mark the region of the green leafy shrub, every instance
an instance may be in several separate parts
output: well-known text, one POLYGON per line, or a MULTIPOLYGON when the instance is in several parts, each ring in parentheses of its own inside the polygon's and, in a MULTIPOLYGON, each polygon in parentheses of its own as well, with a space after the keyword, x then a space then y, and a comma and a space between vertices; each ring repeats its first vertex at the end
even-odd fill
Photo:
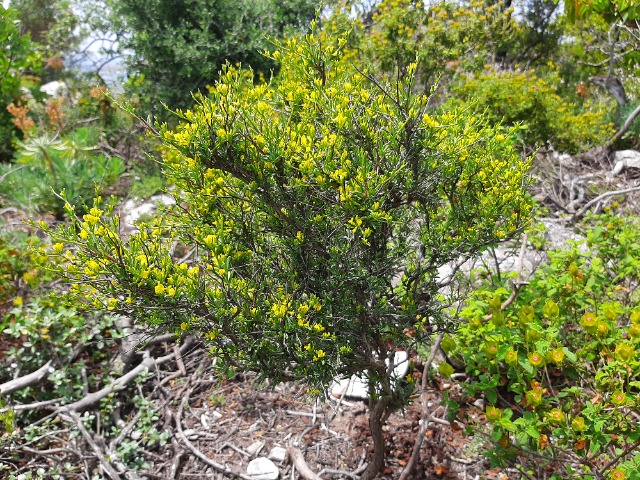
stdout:
MULTIPOLYGON (((14 307, 6 317, 0 326, 3 335, 13 340, 7 350, 3 352, 0 364, 0 384, 11 379, 17 369, 22 375, 38 369, 48 361, 53 360, 54 372, 49 375, 47 383, 43 389, 35 387, 16 392, 11 395, 23 401, 39 401, 54 398, 61 398, 66 401, 82 398, 85 386, 80 371, 85 368, 84 358, 90 358, 97 366, 109 351, 105 347, 120 335, 114 324, 114 316, 105 314, 89 315, 81 313, 75 308, 67 306, 58 298, 51 296, 46 298, 36 298, 14 307)), ((101 373, 106 375, 108 371, 101 373)))
POLYGON ((491 121, 497 124, 503 122, 507 125, 520 125, 524 127, 520 134, 523 142, 530 146, 542 146, 550 142, 557 150, 574 153, 605 143, 614 133, 611 124, 605 121, 605 110, 590 110, 588 104, 582 107, 566 101, 558 95, 552 83, 529 72, 511 72, 503 73, 485 72, 473 78, 467 78, 453 91, 456 98, 453 102, 456 106, 460 102, 468 104, 473 111, 486 114, 491 121))
POLYGON ((626 478, 638 478, 640 431, 637 419, 640 409, 640 311, 637 289, 640 278, 640 248, 636 240, 640 220, 608 214, 594 219, 586 243, 575 243, 569 249, 550 252, 550 264, 537 271, 529 286, 522 287, 514 303, 502 313, 500 306, 507 293, 504 289, 479 289, 462 313, 469 321, 456 336, 456 345, 450 354, 462 362, 473 379, 467 388, 473 397, 484 391, 488 402, 486 418, 494 426, 491 436, 496 446, 490 454, 494 463, 521 462, 528 469, 536 462, 540 472, 545 469, 556 471, 554 479, 576 474, 581 478, 626 478))
POLYGON ((39 249, 43 243, 38 237, 19 232, 9 233, 3 231, 0 235, 0 304, 6 304, 13 302, 18 304, 22 303, 22 296, 54 278, 53 273, 48 270, 49 259, 40 253, 39 249))

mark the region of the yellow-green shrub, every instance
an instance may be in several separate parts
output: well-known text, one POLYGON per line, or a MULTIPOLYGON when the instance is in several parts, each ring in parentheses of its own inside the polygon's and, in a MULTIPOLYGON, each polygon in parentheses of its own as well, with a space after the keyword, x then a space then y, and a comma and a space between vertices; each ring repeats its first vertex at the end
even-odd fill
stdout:
POLYGON ((520 134, 524 143, 530 146, 551 145, 560 151, 575 153, 605 143, 614 133, 611 124, 605 120, 606 111, 596 108, 591 109, 588 104, 581 106, 566 101, 558 95, 552 83, 529 72, 511 72, 499 73, 488 71, 474 77, 463 80, 454 90, 455 99, 453 103, 457 105, 461 102, 469 105, 473 111, 486 114, 491 121, 497 124, 502 122, 511 126, 519 124, 524 127, 520 134))
POLYGON ((385 365, 397 345, 408 345, 443 320, 437 296, 437 266, 471 255, 514 234, 525 224, 531 206, 525 190, 527 165, 515 150, 509 129, 485 126, 481 117, 455 110, 431 117, 427 112, 427 95, 412 95, 414 64, 406 78, 395 84, 380 83, 345 66, 335 45, 322 44, 314 34, 282 43, 272 56, 282 64, 279 77, 271 84, 255 84, 252 73, 227 67, 206 98, 201 98, 193 110, 178 113, 182 121, 175 130, 162 126, 159 134, 165 145, 164 169, 175 188, 176 207, 165 220, 139 226, 140 231, 124 241, 119 235, 118 218, 98 205, 71 225, 51 234, 57 239, 56 250, 67 260, 66 276, 75 281, 74 292, 91 297, 96 308, 104 308, 170 330, 199 330, 220 358, 277 380, 290 376, 304 380, 319 394, 335 374, 368 371, 376 456, 364 478, 371 478, 382 465, 380 416, 407 393, 393 390, 391 372, 385 365), (178 261, 173 255, 175 244, 194 248, 190 261, 178 261), (414 338, 406 335, 409 329, 416 331, 414 338))

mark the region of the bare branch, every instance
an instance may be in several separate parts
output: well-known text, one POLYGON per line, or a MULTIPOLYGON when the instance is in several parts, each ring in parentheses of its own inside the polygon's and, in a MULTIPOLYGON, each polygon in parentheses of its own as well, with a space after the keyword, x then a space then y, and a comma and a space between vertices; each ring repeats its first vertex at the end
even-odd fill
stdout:
POLYGON ((10 381, 0 385, 0 394, 5 395, 21 389, 26 388, 39 383, 48 375, 52 364, 51 360, 34 372, 10 381))
POLYGON ((440 332, 431 348, 430 354, 423 368, 421 386, 422 408, 420 429, 413 448, 412 456, 400 475, 399 480, 407 480, 410 476, 419 457, 421 447, 430 421, 429 404, 428 399, 426 394, 427 390, 428 374, 432 363, 435 357, 437 352, 440 348, 444 333, 440 332))
POLYGON ((295 447, 289 446, 287 449, 287 455, 290 460, 295 467, 299 475, 305 480, 323 480, 311 470, 307 464, 301 451, 295 447))
POLYGON ((623 125, 617 133, 613 136, 611 140, 610 145, 620 140, 625 133, 626 133, 637 116, 640 115, 640 104, 634 111, 628 116, 623 125))
POLYGON ((624 194, 629 193, 640 190, 640 186, 630 188, 612 191, 604 193, 591 200, 572 216, 571 221, 574 222, 582 218, 586 213, 590 207, 607 198, 612 196, 624 194))
MULTIPOLYGON (((91 407, 110 394, 124 389, 140 374, 147 371, 153 371, 159 366, 171 360, 175 360, 175 352, 156 359, 152 357, 146 352, 146 358, 136 367, 126 374, 116 379, 114 382, 95 392, 90 394, 79 400, 63 407, 66 410, 79 412, 86 410, 91 407)), ((179 350, 182 356, 195 344, 195 338, 189 335, 179 350)))

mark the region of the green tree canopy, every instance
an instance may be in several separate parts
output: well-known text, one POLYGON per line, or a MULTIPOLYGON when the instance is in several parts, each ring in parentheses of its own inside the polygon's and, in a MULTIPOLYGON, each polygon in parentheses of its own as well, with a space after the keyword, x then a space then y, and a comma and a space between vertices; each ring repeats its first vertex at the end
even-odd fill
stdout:
POLYGON ((142 97, 156 114, 163 114, 162 102, 173 108, 183 108, 193 105, 191 94, 201 91, 214 82, 220 69, 225 63, 250 65, 256 72, 270 76, 269 70, 276 65, 260 53, 271 47, 268 39, 281 37, 288 29, 304 29, 316 14, 317 2, 310 0, 218 0, 173 1, 153 0, 144 3, 134 0, 112 1, 114 27, 126 31, 122 46, 133 54, 129 58, 130 74, 142 76, 140 91, 142 97))

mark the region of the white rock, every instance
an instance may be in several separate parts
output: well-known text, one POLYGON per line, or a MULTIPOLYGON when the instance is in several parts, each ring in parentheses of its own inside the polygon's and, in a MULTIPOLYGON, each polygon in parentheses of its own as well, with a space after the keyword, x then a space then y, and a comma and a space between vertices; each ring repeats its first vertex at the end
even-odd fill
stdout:
POLYGON ((622 151, 617 151, 614 156, 615 164, 614 168, 611 173, 612 177, 618 175, 623 171, 631 168, 640 169, 640 152, 632 150, 624 150, 622 151))
POLYGON ((274 446, 271 450, 268 455, 268 459, 269 459, 275 462, 282 462, 285 460, 286 456, 286 449, 282 447, 278 446, 274 446))
POLYGON ((204 412, 201 416, 201 422, 202 426, 206 429, 209 429, 209 423, 210 417, 205 413, 204 412))
POLYGON ((248 475, 257 480, 276 480, 279 476, 279 471, 276 465, 272 461, 265 457, 261 457, 251 461, 248 465, 247 470, 248 475))
POLYGON ((152 215, 160 204, 166 206, 174 204, 175 200, 172 196, 165 194, 151 196, 149 199, 137 205, 134 200, 129 200, 122 205, 121 210, 121 227, 127 230, 135 230, 135 223, 142 217, 146 215, 152 215))
MULTIPOLYGON (((367 372, 365 371, 361 377, 355 375, 350 378, 346 378, 336 377, 334 380, 330 390, 333 396, 339 398, 342 396, 349 398, 360 399, 364 400, 368 399, 368 387, 366 379, 367 372)), ((409 367, 408 355, 406 351, 396 351, 394 358, 394 367, 393 378, 396 381, 405 377, 408 371, 409 367)))
POLYGON ((52 81, 41 86, 40 91, 48 95, 53 96, 60 96, 64 95, 67 91, 67 87, 66 83, 57 81, 52 81))

